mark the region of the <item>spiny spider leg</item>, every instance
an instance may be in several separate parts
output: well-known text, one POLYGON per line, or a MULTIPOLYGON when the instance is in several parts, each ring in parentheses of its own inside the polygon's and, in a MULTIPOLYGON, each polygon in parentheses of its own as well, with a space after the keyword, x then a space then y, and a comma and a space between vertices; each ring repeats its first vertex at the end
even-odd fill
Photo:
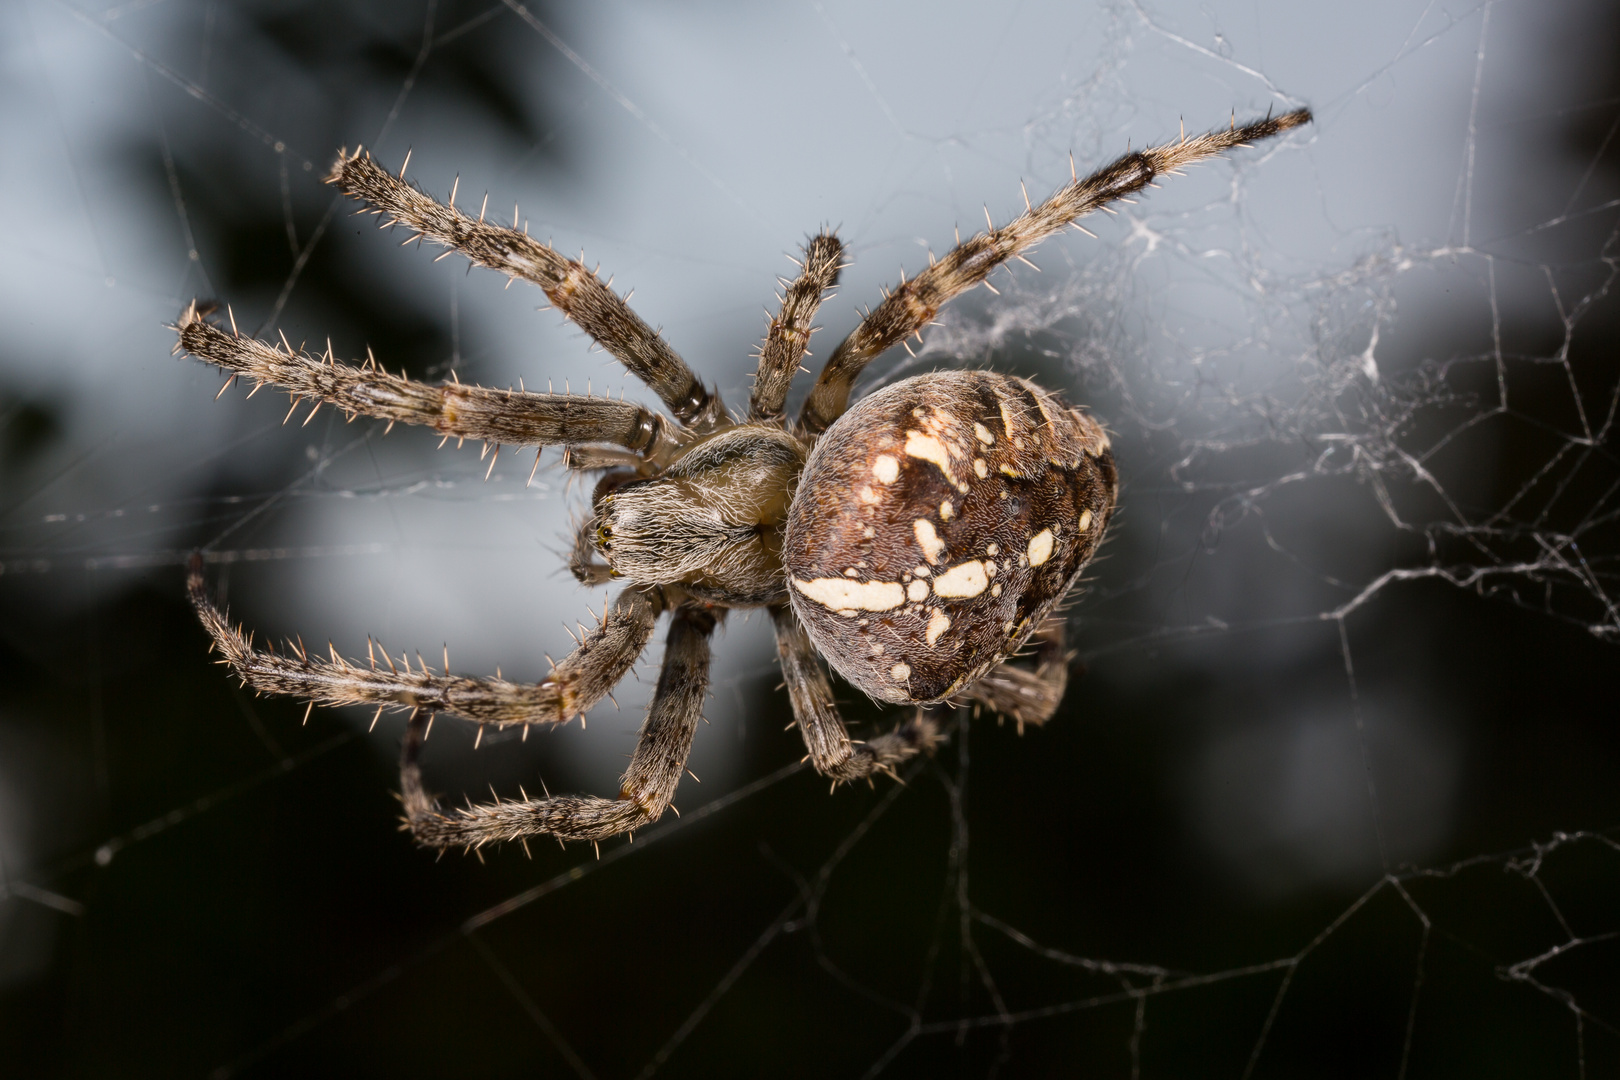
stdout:
POLYGON ((799 416, 799 427, 808 435, 818 435, 845 411, 852 383, 870 361, 929 324, 946 301, 984 281, 997 266, 1110 202, 1137 192, 1160 176, 1232 148, 1296 128, 1312 119, 1309 110, 1301 110, 1131 153, 1061 189, 1002 228, 978 234, 959 245, 914 278, 895 289, 838 346, 820 374, 799 416))
POLYGON ((329 660, 300 647, 285 653, 257 649, 239 627, 233 627, 205 589, 202 556, 194 554, 188 566, 188 593, 198 616, 224 660, 244 683, 260 692, 298 697, 324 705, 375 704, 381 707, 443 712, 475 722, 500 726, 563 723, 591 709, 626 676, 647 645, 664 604, 660 591, 628 588, 621 592, 600 624, 538 684, 519 684, 496 678, 469 678, 412 669, 406 659, 402 671, 384 654, 381 667, 374 656, 369 662, 347 661, 333 651, 329 660))
POLYGON ((992 669, 968 688, 962 696, 1014 721, 1021 735, 1025 724, 1042 725, 1051 717, 1062 700, 1068 680, 1070 656, 1065 645, 1066 622, 1061 616, 1055 616, 1048 619, 1030 638, 1035 662, 1034 670, 1013 666, 1010 658, 992 669))
POLYGON ((711 635, 717 620, 708 609, 684 604, 674 612, 658 683, 629 768, 622 777, 619 797, 613 800, 583 795, 500 801, 441 811, 423 787, 418 759, 427 723, 420 713, 412 716, 401 753, 401 778, 407 828, 421 845, 442 849, 456 846, 471 848, 543 833, 569 840, 600 840, 655 822, 668 807, 685 767, 708 686, 711 635))
POLYGON ((779 314, 773 318, 760 352, 758 369, 750 403, 750 420, 780 422, 791 381, 798 370, 813 330, 810 324, 818 307, 836 284, 842 265, 842 243, 829 232, 821 232, 805 247, 801 273, 792 283, 786 283, 779 314))
POLYGON ((625 302, 580 261, 568 259, 516 229, 496 226, 440 203, 406 181, 387 172, 369 154, 359 149, 352 155, 341 152, 327 180, 351 196, 365 201, 386 218, 385 225, 402 224, 424 237, 458 251, 477 264, 538 285, 554 305, 658 394, 682 424, 702 432, 728 422, 719 396, 708 391, 687 364, 625 302))
POLYGON ((562 463, 564 468, 578 472, 628 468, 646 473, 648 462, 639 455, 610 446, 576 445, 568 446, 564 453, 562 463))
POLYGON ((330 353, 318 356, 227 333, 209 321, 193 302, 180 315, 177 349, 256 383, 282 386, 296 399, 312 399, 311 412, 327 403, 351 416, 360 415, 426 426, 452 437, 523 446, 603 442, 624 446, 650 459, 668 459, 681 444, 682 435, 663 417, 633 403, 602 398, 491 389, 457 382, 435 386, 391 374, 370 359, 362 364, 338 363, 330 353))
POLYGON ((896 726, 892 731, 861 743, 851 740, 833 698, 830 683, 804 628, 790 608, 785 606, 772 609, 779 655, 795 718, 816 771, 838 782, 847 782, 881 772, 896 777, 895 766, 919 752, 930 752, 941 739, 937 726, 925 710, 919 708, 913 718, 896 726))

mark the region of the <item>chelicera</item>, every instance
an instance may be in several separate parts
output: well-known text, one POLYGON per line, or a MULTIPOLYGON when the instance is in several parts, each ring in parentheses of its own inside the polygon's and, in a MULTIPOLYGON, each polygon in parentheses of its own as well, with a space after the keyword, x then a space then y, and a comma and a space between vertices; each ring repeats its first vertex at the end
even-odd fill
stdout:
POLYGON ((538 448, 563 445, 567 467, 598 474, 589 519, 579 531, 569 566, 582 583, 623 585, 598 626, 537 684, 458 676, 371 652, 366 662, 256 646, 207 595, 200 556, 191 561, 189 595, 222 660, 253 689, 329 705, 367 704, 410 711, 400 766, 407 828, 422 845, 473 847, 540 834, 593 841, 646 826, 668 809, 687 758, 707 690, 711 634, 729 610, 764 609, 771 618, 794 715, 815 770, 837 783, 889 772, 939 739, 930 705, 975 702, 1020 724, 1046 722, 1065 693, 1064 622, 1055 613, 1098 547, 1114 508, 1119 483, 1105 430, 1096 420, 1032 381, 987 371, 942 371, 903 380, 850 404, 851 386, 870 362, 928 325, 943 305, 1043 239, 1187 164, 1306 123, 1302 110, 1130 153, 1065 187, 1004 226, 974 235, 892 291, 831 354, 795 419, 784 412, 790 382, 805 354, 815 310, 836 283, 845 250, 829 231, 812 238, 764 341, 746 417, 734 417, 653 329, 588 268, 519 232, 438 202, 361 152, 341 153, 328 179, 382 217, 499 272, 537 284, 554 305, 656 392, 668 414, 620 400, 425 382, 391 374, 373 359, 353 364, 227 331, 195 302, 180 315, 178 349, 259 385, 276 385, 315 408, 429 427, 449 438, 538 448), (497 728, 562 724, 595 706, 633 668, 665 612, 671 617, 657 686, 618 797, 546 796, 443 809, 425 792, 417 759, 430 721, 439 712, 497 728), (849 738, 820 659, 873 699, 916 707, 895 729, 862 742, 849 738))

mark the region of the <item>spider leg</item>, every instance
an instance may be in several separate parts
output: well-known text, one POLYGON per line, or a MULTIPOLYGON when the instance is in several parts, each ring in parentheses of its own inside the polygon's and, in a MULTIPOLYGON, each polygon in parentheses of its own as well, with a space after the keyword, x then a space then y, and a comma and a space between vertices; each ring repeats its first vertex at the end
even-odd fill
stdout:
POLYGON ((818 307, 836 283, 841 267, 842 244, 829 232, 821 232, 805 247, 801 272, 794 282, 786 283, 779 314, 772 319, 759 356, 759 363, 750 403, 750 420, 780 422, 790 384, 799 367, 814 329, 810 324, 818 307))
POLYGON ((380 707, 446 713, 479 723, 500 726, 563 723, 591 709, 627 675, 646 646, 664 602, 660 591, 628 588, 621 592, 600 624, 538 684, 520 684, 497 678, 471 678, 411 669, 407 660, 402 671, 384 654, 382 667, 374 656, 368 663, 345 660, 333 652, 329 660, 299 648, 286 652, 255 649, 251 641, 210 598, 204 582, 201 556, 193 555, 188 568, 188 592, 194 608, 217 649, 242 682, 260 692, 297 697, 324 705, 375 704, 380 707))
POLYGON ((639 455, 612 446, 570 445, 566 451, 562 463, 565 468, 578 472, 624 469, 636 470, 638 475, 649 475, 645 468, 648 462, 639 455))
POLYGON ((1312 119, 1309 110, 1301 110, 1131 153, 1066 186, 1003 227, 978 234, 959 245, 914 278, 895 289, 838 346, 820 374, 799 416, 799 427, 810 436, 825 430, 846 409, 851 385, 870 361, 929 324, 943 305, 958 294, 983 282, 996 267, 1097 209, 1142 189, 1157 177, 1238 146, 1290 130, 1312 119))
POLYGON ((779 655, 795 718, 816 771, 836 781, 847 782, 881 772, 895 776, 895 766, 921 751, 930 752, 941 739, 936 724, 925 709, 918 709, 914 716, 887 733, 861 743, 851 740, 833 699, 830 683, 804 628, 790 608, 785 606, 772 609, 779 655))
POLYGON ((570 840, 599 840, 655 822, 670 804, 688 757, 708 686, 710 655, 709 640, 717 620, 707 609, 685 604, 674 612, 657 687, 617 800, 581 795, 502 801, 442 811, 423 788, 418 760, 427 722, 420 713, 412 716, 401 753, 401 781, 407 828, 421 845, 441 849, 458 846, 469 848, 546 833, 570 840))
POLYGON ((1065 694, 1071 657, 1065 647, 1065 619, 1055 616, 1048 619, 1031 637, 1035 662, 1034 670, 1013 666, 1009 659, 994 667, 962 693, 963 698, 984 705, 998 714, 1013 719, 1021 735, 1025 724, 1043 725, 1052 715, 1065 694))
POLYGON ((681 445, 682 436, 665 418, 633 403, 602 398, 498 390, 454 382, 436 387, 389 373, 370 359, 362 364, 338 363, 329 352, 323 357, 229 334, 207 320, 194 301, 180 316, 178 349, 247 379, 280 386, 297 398, 330 405, 347 413, 427 426, 450 437, 478 439, 497 444, 532 446, 597 442, 623 446, 650 458, 667 458, 681 445))
POLYGON ((446 206, 379 166, 369 153, 358 150, 352 155, 341 152, 327 180, 351 196, 369 203, 388 225, 403 224, 426 238, 462 253, 475 263, 540 286, 553 305, 599 343, 659 395, 683 424, 702 431, 724 423, 727 417, 718 395, 708 391, 687 364, 625 302, 580 261, 568 259, 514 227, 501 227, 470 217, 453 206, 446 206))

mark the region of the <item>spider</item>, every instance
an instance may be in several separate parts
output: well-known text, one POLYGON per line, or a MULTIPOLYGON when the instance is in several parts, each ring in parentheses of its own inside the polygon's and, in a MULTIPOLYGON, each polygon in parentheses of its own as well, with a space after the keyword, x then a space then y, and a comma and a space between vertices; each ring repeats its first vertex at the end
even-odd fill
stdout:
POLYGON ((659 396, 668 416, 622 400, 422 382, 391 374, 373 358, 353 364, 294 348, 224 331, 196 301, 179 316, 177 348, 239 377, 342 412, 431 427, 447 438, 538 448, 563 445, 565 466, 599 475, 569 566, 583 584, 625 583, 597 626, 537 684, 464 677, 371 652, 365 663, 291 647, 259 649, 208 595, 199 554, 189 563, 188 595, 215 648, 247 687, 327 705, 366 704, 411 710, 400 759, 405 826, 422 846, 472 848, 539 834, 593 842, 655 822, 671 804, 706 696, 712 632, 729 610, 765 608, 770 618, 795 720, 814 768, 835 784, 887 772, 941 739, 927 705, 975 702, 1022 725, 1050 718, 1068 681, 1063 620, 1054 613, 1099 545, 1115 505, 1118 478, 1104 427, 1034 382, 988 371, 939 371, 896 382, 850 405, 851 385, 870 362, 928 325, 942 305, 1036 243, 1181 167, 1308 122, 1305 109, 1133 152, 1065 186, 1003 227, 976 234, 887 295, 831 354, 794 420, 784 413, 790 382, 807 350, 813 314, 838 281, 845 249, 829 229, 810 239, 761 347, 746 419, 734 417, 658 334, 586 266, 519 232, 438 202, 361 150, 340 153, 328 180, 381 216, 484 266, 529 282, 659 396), (418 758, 432 716, 441 712, 499 728, 562 724, 594 707, 633 668, 665 611, 671 616, 659 679, 618 797, 546 796, 443 809, 424 790, 418 758), (910 718, 867 742, 850 739, 818 655, 845 679, 876 700, 918 706, 910 718), (1033 669, 1009 662, 1030 647, 1033 669))

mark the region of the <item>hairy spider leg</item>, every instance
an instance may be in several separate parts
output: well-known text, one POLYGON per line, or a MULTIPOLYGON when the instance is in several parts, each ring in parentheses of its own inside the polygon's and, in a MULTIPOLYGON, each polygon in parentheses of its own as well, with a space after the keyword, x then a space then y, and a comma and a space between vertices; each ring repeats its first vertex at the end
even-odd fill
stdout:
POLYGON ((496 445, 539 446, 580 443, 606 443, 622 446, 650 458, 671 455, 681 443, 676 429, 663 417, 633 403, 601 398, 492 389, 458 382, 434 386, 392 374, 370 360, 355 364, 338 362, 330 353, 320 356, 227 333, 209 321, 194 301, 180 315, 178 349, 243 378, 284 387, 297 400, 311 400, 313 409, 327 403, 351 416, 360 415, 429 427, 451 438, 483 440, 496 445))
POLYGON ((580 261, 567 258, 515 228, 497 226, 443 204, 381 167, 367 152, 357 149, 354 154, 340 153, 327 180, 352 197, 369 203, 388 225, 403 224, 423 237, 463 254, 474 263, 540 286, 553 305, 620 361, 655 392, 683 425, 700 432, 729 423, 720 396, 705 387, 681 357, 616 293, 580 261))
POLYGON ((993 668, 963 691, 962 698, 984 706, 999 715, 1013 720, 1021 735, 1026 724, 1042 725, 1052 716, 1061 702, 1067 686, 1071 656, 1065 646, 1066 620, 1060 616, 1052 616, 1031 636, 1028 650, 1035 660, 1033 670, 1013 665, 1010 658, 993 668))
POLYGON ((842 244, 829 230, 814 236, 804 248, 800 274, 790 283, 785 281, 779 313, 772 318, 759 354, 759 362, 750 402, 750 420, 780 423, 783 417, 785 401, 792 379, 799 369, 814 328, 810 325, 817 309, 835 286, 842 267, 842 244))
POLYGON ((297 647, 285 652, 256 649, 247 635, 212 600, 205 585, 201 555, 193 555, 188 567, 188 590, 191 603, 223 660, 245 684, 260 692, 300 698, 323 705, 375 704, 382 708, 413 710, 413 714, 441 712, 481 724, 505 726, 564 723, 592 708, 626 676, 647 645, 664 604, 660 589, 625 588, 596 628, 538 684, 517 684, 498 678, 472 678, 412 669, 405 658, 402 671, 384 651, 381 664, 374 653, 367 662, 346 660, 333 650, 329 659, 297 647))
POLYGON ((432 848, 475 847, 548 833, 566 840, 600 840, 656 822, 670 803, 686 765, 707 690, 710 661, 710 640, 717 617, 705 607, 683 605, 674 611, 657 686, 617 799, 578 795, 491 802, 442 811, 423 788, 419 760, 427 722, 420 712, 411 716, 401 754, 401 780, 407 827, 417 842, 432 848))
POLYGON ((920 752, 931 752, 941 739, 936 723, 924 708, 889 732, 864 742, 853 742, 834 702, 830 682, 805 629, 789 606, 772 608, 779 657, 789 693, 792 710, 815 770, 837 782, 848 782, 881 772, 896 777, 895 766, 920 752))
POLYGON ((822 370, 800 414, 798 428, 811 437, 823 431, 846 410, 852 383, 874 358, 927 326, 947 301, 982 282, 997 267, 1084 216, 1144 188, 1157 177, 1238 146, 1285 132, 1311 120, 1310 111, 1301 110, 1131 153, 1066 186, 1003 227, 980 233, 963 242, 916 276, 893 290, 839 345, 822 370))

